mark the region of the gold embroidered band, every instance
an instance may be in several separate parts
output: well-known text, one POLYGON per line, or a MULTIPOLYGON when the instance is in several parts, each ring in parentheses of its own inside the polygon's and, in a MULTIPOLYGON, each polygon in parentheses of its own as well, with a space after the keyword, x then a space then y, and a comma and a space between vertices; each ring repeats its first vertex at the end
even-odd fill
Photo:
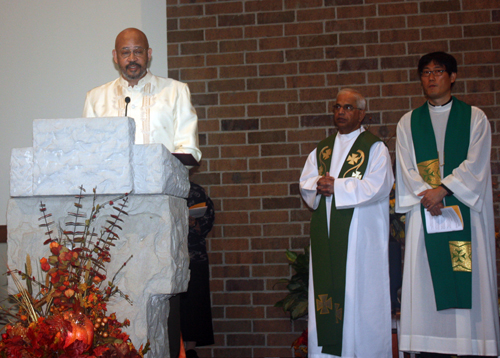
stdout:
POLYGON ((430 160, 418 163, 418 169, 419 173, 425 182, 426 182, 434 188, 438 187, 441 183, 440 173, 439 168, 439 160, 437 159, 430 160))
POLYGON ((450 241, 449 244, 453 271, 470 272, 472 271, 472 261, 471 263, 472 253, 471 242, 467 241, 450 241))

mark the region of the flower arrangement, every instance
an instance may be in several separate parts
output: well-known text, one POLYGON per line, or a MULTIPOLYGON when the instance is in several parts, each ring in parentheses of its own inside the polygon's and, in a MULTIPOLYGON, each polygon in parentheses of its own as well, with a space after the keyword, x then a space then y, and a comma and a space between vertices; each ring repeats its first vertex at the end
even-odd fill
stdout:
POLYGON ((116 230, 121 230, 119 223, 123 221, 128 195, 126 194, 104 204, 96 204, 96 191, 94 187, 93 206, 88 219, 81 211, 84 188, 80 186, 80 194, 76 196, 75 211, 67 214, 74 219, 65 223, 66 228, 57 237, 51 228, 54 224, 44 204, 40 202, 41 221, 48 237, 43 244, 50 246, 50 256, 40 259, 41 277, 34 278, 31 261, 27 255, 24 271, 14 269, 9 272, 19 292, 11 297, 18 303, 11 309, 4 309, 4 314, 11 317, 0 342, 0 357, 58 357, 62 358, 97 357, 142 357, 149 349, 149 344, 136 350, 123 329, 131 324, 128 320, 121 322, 117 320, 115 313, 108 314, 106 306, 111 297, 118 295, 131 303, 129 298, 114 283, 118 272, 125 266, 132 256, 125 262, 111 280, 106 284, 106 263, 111 261, 110 247, 114 246, 119 237, 116 230), (106 219, 106 225, 98 234, 93 226, 101 209, 109 205, 117 212, 106 219))
POLYGON ((307 357, 308 355, 308 329, 304 330, 300 337, 299 337, 292 343, 292 347, 294 350, 294 357, 307 357))

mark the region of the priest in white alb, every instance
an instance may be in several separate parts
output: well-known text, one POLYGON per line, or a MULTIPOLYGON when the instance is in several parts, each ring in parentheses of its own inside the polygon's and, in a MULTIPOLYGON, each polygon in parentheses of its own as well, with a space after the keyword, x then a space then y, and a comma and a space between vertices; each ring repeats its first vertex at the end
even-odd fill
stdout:
POLYGON ((406 238, 401 310, 401 323, 399 347, 402 351, 420 352, 420 357, 475 357, 480 356, 497 357, 499 353, 499 327, 495 238, 490 164, 491 136, 490 124, 483 111, 451 96, 451 89, 457 77, 457 63, 454 57, 444 52, 435 52, 423 56, 419 61, 418 70, 422 87, 427 100, 422 106, 404 115, 398 124, 396 152, 396 212, 406 213, 406 238), (435 233, 427 228, 427 222, 444 220, 443 212, 451 209, 460 214, 463 228, 452 232, 445 228, 435 233))
POLYGON ((308 357, 313 358, 333 357, 356 358, 388 358, 392 357, 391 328, 391 312, 388 257, 389 223, 389 195, 394 181, 388 149, 380 139, 360 126, 366 111, 366 101, 360 93, 352 89, 343 89, 338 93, 334 110, 334 122, 339 132, 321 141, 308 158, 300 179, 300 190, 305 203, 314 210, 310 226, 311 236, 311 258, 309 286, 308 357))

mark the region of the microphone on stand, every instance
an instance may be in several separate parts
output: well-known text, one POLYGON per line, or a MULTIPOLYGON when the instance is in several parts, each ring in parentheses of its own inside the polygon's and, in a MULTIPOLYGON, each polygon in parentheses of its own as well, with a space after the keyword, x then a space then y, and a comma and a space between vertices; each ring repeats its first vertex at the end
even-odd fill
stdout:
POLYGON ((130 101, 130 97, 127 96, 125 99, 126 106, 125 109, 125 117, 127 116, 128 104, 129 104, 131 100, 130 101))

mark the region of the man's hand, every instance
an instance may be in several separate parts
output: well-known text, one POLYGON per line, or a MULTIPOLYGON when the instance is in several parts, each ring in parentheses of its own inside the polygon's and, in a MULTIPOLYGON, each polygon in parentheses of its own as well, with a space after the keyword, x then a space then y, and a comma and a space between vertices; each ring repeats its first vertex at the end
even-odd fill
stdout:
POLYGON ((442 202, 443 198, 447 195, 447 191, 443 187, 439 186, 434 189, 429 189, 422 192, 417 195, 422 196, 421 203, 431 214, 433 216, 437 216, 442 214, 441 210, 444 206, 442 202))
POLYGON ((328 172, 327 171, 326 175, 320 178, 317 183, 317 193, 323 195, 327 197, 331 196, 334 192, 334 178, 330 176, 328 172))

